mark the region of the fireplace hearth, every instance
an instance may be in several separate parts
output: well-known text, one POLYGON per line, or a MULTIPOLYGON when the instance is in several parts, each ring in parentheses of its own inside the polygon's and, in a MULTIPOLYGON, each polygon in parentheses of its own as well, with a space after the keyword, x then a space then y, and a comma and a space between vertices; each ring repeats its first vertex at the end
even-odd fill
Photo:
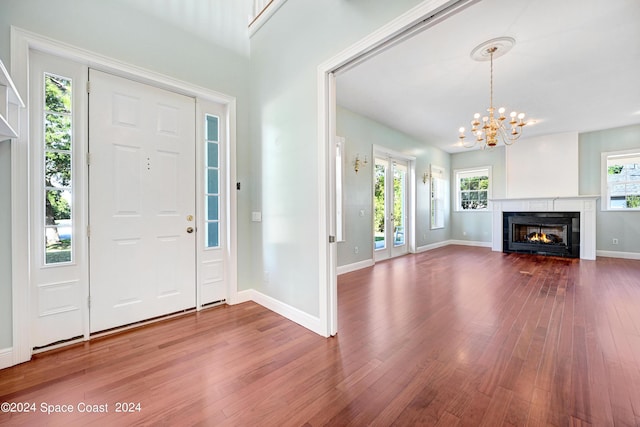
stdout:
POLYGON ((580 212, 503 212, 503 251, 570 257, 580 257, 580 212))

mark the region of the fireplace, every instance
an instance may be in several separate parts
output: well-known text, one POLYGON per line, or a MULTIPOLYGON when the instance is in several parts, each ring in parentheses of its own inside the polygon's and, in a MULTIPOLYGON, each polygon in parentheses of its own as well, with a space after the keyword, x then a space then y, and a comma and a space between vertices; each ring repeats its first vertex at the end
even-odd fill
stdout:
POLYGON ((510 252, 533 253, 537 254, 570 257, 580 257, 580 212, 503 212, 503 252, 510 252))

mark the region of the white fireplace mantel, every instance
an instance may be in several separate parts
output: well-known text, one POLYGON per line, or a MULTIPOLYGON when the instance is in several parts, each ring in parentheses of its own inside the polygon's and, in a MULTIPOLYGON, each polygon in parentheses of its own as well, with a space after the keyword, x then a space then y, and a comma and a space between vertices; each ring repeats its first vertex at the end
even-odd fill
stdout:
POLYGON ((580 212, 580 259, 596 260, 596 202, 599 196, 577 196, 570 197, 524 198, 494 199, 490 200, 493 213, 492 222, 492 250, 503 252, 503 212, 580 212))

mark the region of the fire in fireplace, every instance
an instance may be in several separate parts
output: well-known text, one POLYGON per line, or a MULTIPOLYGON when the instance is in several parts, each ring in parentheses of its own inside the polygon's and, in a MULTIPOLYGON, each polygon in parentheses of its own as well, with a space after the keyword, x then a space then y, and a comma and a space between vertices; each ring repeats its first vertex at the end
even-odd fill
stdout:
POLYGON ((579 250, 580 238, 579 233, 580 227, 579 223, 580 217, 580 212, 503 212, 503 252, 518 252, 571 257, 579 257, 579 250))
POLYGON ((557 235, 550 233, 548 234, 544 232, 540 233, 536 231, 526 235, 525 240, 527 242, 532 242, 546 244, 563 244, 563 239, 557 235))

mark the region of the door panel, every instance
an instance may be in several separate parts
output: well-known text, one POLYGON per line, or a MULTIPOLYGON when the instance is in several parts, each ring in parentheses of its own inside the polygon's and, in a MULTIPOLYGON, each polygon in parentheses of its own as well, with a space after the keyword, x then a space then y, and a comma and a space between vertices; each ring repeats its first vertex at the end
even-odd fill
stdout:
POLYGON ((90 123, 89 211, 91 228, 90 251, 91 333, 195 307, 195 233, 187 233, 189 215, 195 215, 195 103, 194 99, 97 71, 91 69, 90 123))
POLYGON ((392 163, 392 174, 393 186, 391 190, 393 194, 393 226, 391 238, 393 242, 391 249, 391 256, 394 257, 407 253, 406 229, 407 209, 407 194, 406 189, 408 168, 407 163, 395 159, 392 163))

